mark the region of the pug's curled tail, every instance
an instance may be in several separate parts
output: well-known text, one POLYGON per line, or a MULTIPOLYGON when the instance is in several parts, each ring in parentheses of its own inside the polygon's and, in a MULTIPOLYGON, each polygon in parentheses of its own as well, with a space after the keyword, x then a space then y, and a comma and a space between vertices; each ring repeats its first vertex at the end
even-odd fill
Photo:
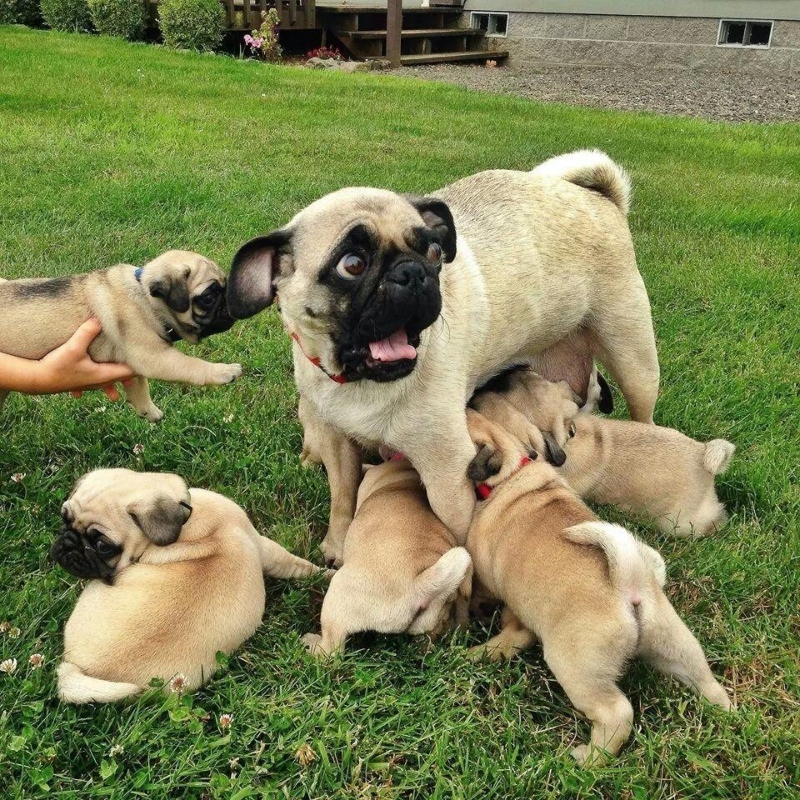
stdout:
POLYGON ((717 475, 726 471, 729 466, 735 450, 735 445, 723 439, 715 439, 705 444, 703 456, 703 467, 712 475, 717 475))
POLYGON ((551 158, 530 171, 532 175, 559 178, 588 189, 596 191, 605 196, 615 204, 623 214, 627 215, 629 209, 631 190, 631 181, 625 170, 614 162, 604 153, 598 150, 581 150, 551 158))
POLYGON ((134 684, 114 682, 94 678, 85 674, 77 665, 67 662, 62 662, 57 669, 58 681, 58 695, 63 702, 76 704, 116 702, 143 692, 142 688, 134 684))
POLYGON ((468 551, 462 547, 455 547, 443 554, 434 565, 420 573, 415 580, 415 589, 423 602, 429 602, 438 597, 446 597, 455 593, 458 589, 472 563, 468 551))
POLYGON ((607 559, 612 583, 621 590, 635 607, 641 602, 640 589, 648 584, 650 577, 654 577, 660 586, 664 586, 666 579, 666 568, 664 560, 656 551, 637 539, 626 529, 618 525, 600 521, 579 524, 566 529, 565 534, 566 538, 576 543, 601 547, 607 559))

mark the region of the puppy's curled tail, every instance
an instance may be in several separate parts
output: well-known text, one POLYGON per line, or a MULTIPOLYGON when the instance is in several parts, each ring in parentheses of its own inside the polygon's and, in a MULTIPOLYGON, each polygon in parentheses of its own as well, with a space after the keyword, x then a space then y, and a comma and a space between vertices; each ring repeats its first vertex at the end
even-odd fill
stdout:
POLYGON ((446 597, 455 593, 458 589, 472 563, 468 551, 462 547, 456 547, 449 550, 440 557, 436 563, 419 574, 415 580, 415 589, 423 602, 428 602, 438 597, 446 597))
POLYGON ((631 181, 625 170, 614 162, 608 155, 598 150, 581 150, 551 158, 530 171, 532 175, 547 177, 559 178, 588 189, 596 191, 605 196, 615 204, 623 214, 627 215, 629 209, 631 190, 631 181))
POLYGON ((715 439, 705 444, 703 456, 703 467, 712 475, 717 475, 726 471, 729 466, 736 448, 734 444, 723 439, 715 439))
POLYGON ((143 692, 142 688, 134 684, 114 682, 94 678, 85 674, 77 665, 67 662, 62 662, 57 669, 58 681, 58 695, 63 702, 76 704, 116 702, 143 692))
POLYGON ((666 581, 666 569, 664 560, 657 552, 637 539, 627 530, 619 525, 598 521, 594 521, 573 526, 565 530, 566 538, 578 544, 599 546, 607 558, 612 583, 627 595, 632 603, 637 606, 641 599, 638 589, 647 582, 649 576, 653 575, 661 587, 666 581))

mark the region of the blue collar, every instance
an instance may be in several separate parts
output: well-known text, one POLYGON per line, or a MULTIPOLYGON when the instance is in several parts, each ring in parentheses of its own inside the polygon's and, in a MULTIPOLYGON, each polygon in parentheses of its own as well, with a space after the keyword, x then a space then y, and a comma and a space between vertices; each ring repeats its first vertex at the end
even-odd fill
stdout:
POLYGON ((134 275, 137 281, 137 282, 141 283, 141 278, 143 271, 143 267, 136 267, 134 270, 134 275))

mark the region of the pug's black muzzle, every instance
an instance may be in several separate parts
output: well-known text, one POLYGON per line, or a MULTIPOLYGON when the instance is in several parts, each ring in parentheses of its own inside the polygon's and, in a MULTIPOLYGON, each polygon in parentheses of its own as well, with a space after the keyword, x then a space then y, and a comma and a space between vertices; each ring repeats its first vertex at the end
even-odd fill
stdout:
MULTIPOLYGON (((105 558, 100 556, 96 548, 97 540, 93 540, 88 536, 70 528, 62 528, 59 535, 50 548, 50 558, 72 574, 80 578, 96 578, 107 580, 115 574, 115 567, 110 565, 105 558)), ((116 547, 117 552, 109 557, 114 558, 122 552, 122 548, 116 547)))
POLYGON ((416 365, 416 358, 385 362, 375 361, 371 355, 369 344, 385 339, 399 330, 405 330, 409 344, 415 347, 419 346, 421 333, 439 318, 442 306, 439 278, 440 267, 410 259, 405 254, 390 266, 375 291, 368 299, 360 313, 356 311, 345 326, 344 334, 338 341, 339 357, 347 381, 365 379, 383 382, 396 380, 410 374, 416 365))
POLYGON ((232 327, 236 320, 230 315, 224 289, 221 290, 216 299, 216 304, 205 317, 199 317, 195 315, 195 321, 200 329, 198 335, 201 340, 211 335, 227 331, 232 327))

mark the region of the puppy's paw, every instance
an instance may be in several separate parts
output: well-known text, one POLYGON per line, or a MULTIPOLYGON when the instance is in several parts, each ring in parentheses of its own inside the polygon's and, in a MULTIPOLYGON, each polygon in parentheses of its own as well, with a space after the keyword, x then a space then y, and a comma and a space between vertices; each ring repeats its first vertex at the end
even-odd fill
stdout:
POLYGON ((571 752, 571 754, 576 761, 580 766, 586 766, 587 759, 589 755, 589 745, 581 745, 574 748, 571 752))
POLYGON ((242 368, 240 364, 216 364, 213 376, 213 383, 220 385, 228 384, 232 382, 242 375, 242 368))
POLYGON ((327 566, 337 568, 341 566, 343 562, 342 546, 339 542, 335 541, 328 535, 323 540, 320 545, 321 550, 327 566))
POLYGON ((470 648, 467 652, 467 657, 471 660, 476 661, 487 660, 493 662, 498 662, 502 660, 509 660, 520 651, 513 649, 513 652, 509 653, 501 646, 490 646, 488 643, 470 648))
POLYGON ((149 422, 154 424, 160 422, 164 416, 164 412, 154 405, 152 403, 151 406, 140 413, 140 416, 147 420, 149 422))
POLYGON ((326 655, 320 646, 322 639, 321 635, 317 634, 310 633, 303 635, 302 640, 309 654, 316 658, 320 658, 326 655))

